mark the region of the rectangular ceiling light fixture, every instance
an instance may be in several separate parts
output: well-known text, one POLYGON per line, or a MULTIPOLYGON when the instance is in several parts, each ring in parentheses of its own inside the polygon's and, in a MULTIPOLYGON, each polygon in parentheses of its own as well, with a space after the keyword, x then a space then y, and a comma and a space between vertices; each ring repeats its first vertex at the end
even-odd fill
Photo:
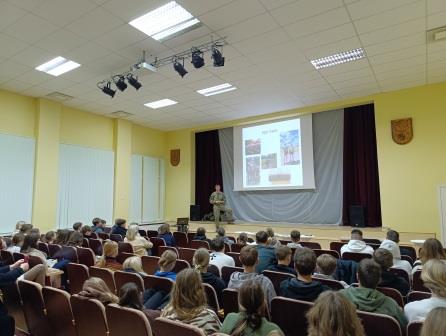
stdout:
POLYGON ((219 85, 203 89, 199 90, 196 91, 200 94, 201 94, 205 96, 210 96, 223 93, 226 92, 232 91, 237 89, 237 87, 235 87, 228 83, 224 83, 224 84, 219 85))
POLYGON ((319 59, 311 60, 312 65, 317 69, 325 68, 328 67, 360 59, 365 57, 365 51, 361 48, 360 48, 324 57, 319 59))
POLYGON ((81 65, 73 61, 64 58, 64 57, 59 56, 35 68, 36 70, 44 72, 54 76, 58 76, 81 66, 81 65))
POLYGON ((161 40, 167 37, 194 26, 201 22, 181 6, 174 1, 170 2, 135 19, 129 22, 130 25, 141 31, 156 40, 161 40))
POLYGON ((161 100, 155 101, 148 103, 144 104, 144 105, 153 109, 161 108, 164 107, 172 105, 177 104, 177 102, 170 99, 163 99, 161 100))

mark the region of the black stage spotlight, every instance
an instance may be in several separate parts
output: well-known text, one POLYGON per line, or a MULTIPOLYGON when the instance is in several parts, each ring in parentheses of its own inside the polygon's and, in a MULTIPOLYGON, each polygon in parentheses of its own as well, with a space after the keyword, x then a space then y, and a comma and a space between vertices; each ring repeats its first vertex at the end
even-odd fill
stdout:
POLYGON ((203 67, 205 63, 204 61, 203 54, 199 49, 193 49, 192 51, 191 62, 194 66, 196 69, 203 67))
POLYGON ((214 61, 213 65, 215 66, 213 67, 219 67, 224 66, 225 61, 225 57, 223 57, 223 56, 217 45, 214 45, 212 48, 212 58, 214 61))
POLYGON ((108 95, 112 98, 113 98, 116 92, 116 90, 111 89, 111 82, 109 81, 107 82, 103 82, 98 84, 98 86, 101 90, 104 93, 108 95))
POLYGON ((181 63, 177 60, 174 61, 174 68, 177 73, 182 77, 184 77, 188 72, 184 67, 184 58, 181 63))
POLYGON ((126 85, 124 76, 121 75, 117 75, 113 77, 113 80, 116 86, 120 91, 124 91, 127 87, 127 83, 126 85))
POLYGON ((142 84, 139 82, 137 77, 132 75, 133 74, 128 74, 126 78, 127 78, 128 83, 132 86, 137 90, 140 88, 141 88, 142 84))

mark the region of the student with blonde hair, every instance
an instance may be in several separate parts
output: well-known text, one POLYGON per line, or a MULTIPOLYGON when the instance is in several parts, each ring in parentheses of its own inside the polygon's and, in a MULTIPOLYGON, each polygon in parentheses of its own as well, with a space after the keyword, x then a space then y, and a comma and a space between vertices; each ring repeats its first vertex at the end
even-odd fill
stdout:
POLYGON ((98 261, 95 266, 102 268, 106 268, 112 271, 121 270, 122 270, 122 266, 116 259, 116 258, 118 254, 118 244, 114 241, 108 240, 104 243, 103 247, 103 251, 102 255, 98 261))
POLYGON ((177 254, 173 251, 171 250, 167 250, 162 253, 162 254, 158 262, 159 270, 155 272, 154 276, 164 277, 168 278, 174 281, 176 280, 176 273, 172 271, 175 267, 177 258, 177 254))
POLYGON ((126 237, 124 238, 124 242, 131 244, 133 248, 134 253, 140 257, 145 256, 149 254, 148 252, 153 246, 153 244, 148 240, 143 237, 140 236, 139 231, 139 225, 136 223, 131 223, 128 228, 126 233, 126 237))
POLYGON ((427 316, 423 324, 420 336, 441 336, 446 335, 446 307, 437 307, 430 312, 427 316))
POLYGON ((363 336, 365 335, 363 327, 357 315, 355 306, 343 295, 339 292, 330 291, 326 291, 317 298, 312 308, 306 314, 308 322, 308 336, 331 336, 335 335, 344 336, 363 336))
POLYGON ((203 288, 200 274, 195 269, 185 269, 178 273, 176 281, 172 289, 170 301, 164 310, 162 311, 161 316, 169 319, 178 321, 195 326, 203 330, 206 335, 210 335, 218 331, 221 325, 219 318, 212 310, 207 308, 207 299, 203 288))
POLYGON ((91 277, 85 281, 82 290, 78 295, 86 298, 93 299, 97 299, 105 305, 112 303, 119 303, 119 298, 113 293, 111 291, 103 280, 99 278, 95 277, 91 277))
POLYGON ((137 273, 143 276, 147 275, 142 268, 142 264, 141 257, 137 256, 134 256, 127 258, 123 263, 122 267, 125 272, 137 273))
POLYGON ((217 296, 219 302, 221 302, 223 289, 225 289, 226 285, 223 279, 213 273, 208 271, 209 264, 210 260, 210 255, 208 251, 204 248, 200 248, 195 251, 193 258, 193 264, 196 270, 200 272, 203 283, 206 283, 212 286, 216 292, 217 296))
POLYGON ((423 280, 424 286, 430 289, 432 293, 432 298, 411 302, 405 305, 404 310, 406 316, 409 322, 419 320, 424 320, 430 311, 437 307, 442 307, 446 308, 446 260, 433 259, 426 262, 423 267, 421 275, 421 279, 423 280))

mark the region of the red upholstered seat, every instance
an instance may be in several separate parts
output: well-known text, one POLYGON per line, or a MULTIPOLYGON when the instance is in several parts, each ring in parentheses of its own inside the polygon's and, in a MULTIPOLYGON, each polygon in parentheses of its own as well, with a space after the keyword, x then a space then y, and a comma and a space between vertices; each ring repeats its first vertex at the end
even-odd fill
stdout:
POLYGON ((185 232, 181 232, 177 231, 172 233, 175 239, 176 243, 178 247, 182 247, 187 248, 189 245, 187 234, 185 232))
POLYGON ((242 267, 242 264, 239 257, 240 257, 240 253, 238 252, 226 252, 226 254, 230 256, 234 259, 235 265, 237 267, 242 267))
POLYGON ((71 296, 70 300, 78 334, 84 336, 108 336, 108 326, 107 324, 104 305, 99 300, 84 298, 79 296, 76 294, 71 296))
POLYGON ((210 249, 209 243, 207 241, 199 240, 192 240, 190 243, 190 248, 195 249, 204 248, 208 250, 210 249))
POLYGON ((320 282, 324 285, 330 287, 330 289, 335 290, 339 290, 344 289, 344 287, 340 281, 329 279, 314 277, 313 278, 313 279, 320 282))
POLYGON ((110 239, 113 241, 117 242, 121 242, 123 241, 123 237, 119 234, 110 234, 110 239))
POLYGON ((208 272, 212 273, 219 277, 221 276, 220 272, 217 266, 210 264, 208 266, 208 272))
POLYGON ((95 254, 96 255, 102 255, 102 244, 101 240, 97 239, 94 239, 90 238, 89 241, 89 246, 93 251, 95 254))
POLYGON ((47 244, 43 242, 38 242, 38 249, 42 252, 46 254, 48 257, 49 255, 49 251, 48 244, 47 244))
POLYGON ((205 336, 205 333, 200 329, 191 325, 186 324, 164 318, 157 318, 153 325, 153 331, 155 335, 166 335, 197 336, 205 336))
POLYGON ((225 317, 230 313, 235 313, 239 311, 238 300, 238 292, 234 289, 230 289, 228 288, 223 290, 222 295, 222 304, 224 312, 225 317))
POLYGON ((109 233, 101 232, 99 233, 97 233, 99 239, 106 240, 110 239, 110 235, 109 233))
POLYGON ((154 238, 158 236, 158 231, 156 230, 147 230, 147 237, 151 238, 149 239, 154 238))
POLYGON ((174 247, 168 246, 159 246, 158 249, 160 257, 164 252, 164 251, 169 250, 171 250, 176 253, 177 257, 179 256, 178 249, 174 247))
POLYGON ((195 249, 187 248, 178 248, 179 256, 180 259, 185 260, 189 262, 189 264, 193 264, 193 257, 196 250, 195 249))
POLYGON ((364 253, 346 252, 344 252, 341 257, 342 259, 347 260, 351 260, 359 263, 361 260, 369 258, 370 259, 373 257, 369 254, 364 253))
POLYGON ((415 321, 410 323, 409 323, 407 327, 407 336, 420 336, 421 334, 421 330, 423 326, 423 321, 415 321))
POLYGON ((135 283, 140 291, 143 292, 144 290, 144 285, 142 277, 139 275, 140 274, 121 271, 115 271, 114 273, 114 277, 116 288, 117 293, 119 293, 120 288, 126 283, 131 282, 135 283))
POLYGON ((158 256, 144 256, 141 258, 142 262, 142 267, 145 273, 152 275, 155 273, 158 268, 158 264, 159 258, 158 256))
POLYGON ((97 277, 103 280, 111 291, 116 294, 116 286, 114 280, 113 273, 109 269, 96 267, 90 267, 89 270, 90 277, 97 277))
POLYGON ((173 270, 173 272, 178 273, 182 270, 191 267, 188 261, 180 259, 177 259, 175 266, 173 270))
POLYGON ((332 250, 337 251, 341 256, 341 250, 342 246, 346 243, 338 241, 333 241, 335 242, 330 242, 330 250, 332 250))
POLYGON ((221 270, 221 274, 222 278, 225 282, 225 283, 229 283, 230 277, 233 272, 243 272, 243 268, 241 267, 235 267, 227 266, 223 266, 221 270))
POLYGON ((315 242, 309 242, 301 241, 300 244, 301 246, 306 247, 312 249, 321 249, 321 245, 319 243, 315 242))
POLYGON ((54 244, 48 244, 49 253, 49 257, 51 258, 54 257, 55 254, 60 251, 62 247, 60 246, 62 245, 54 244))
POLYGON ((152 275, 148 275, 143 277, 143 280, 145 289, 152 289, 161 290, 167 293, 169 293, 171 290, 174 283, 171 279, 152 275))
POLYGON ((385 295, 391 298, 403 309, 404 309, 404 301, 402 296, 400 292, 397 290, 393 288, 381 287, 377 287, 377 290, 384 294, 385 295))
POLYGON ((121 336, 129 334, 137 336, 152 336, 152 331, 148 320, 146 316, 142 311, 130 308, 122 307, 116 304, 108 304, 106 310, 107 322, 110 336, 121 336))
POLYGON ((236 244, 232 244, 231 247, 231 252, 235 252, 240 253, 240 252, 243 247, 242 245, 235 243, 236 244))
POLYGON ((77 252, 79 263, 87 266, 88 267, 92 266, 95 264, 96 258, 95 260, 95 255, 92 249, 83 247, 77 247, 77 252))
POLYGON ((150 242, 152 242, 153 246, 151 250, 152 251, 152 255, 156 256, 160 256, 159 246, 166 246, 166 244, 163 238, 154 237, 150 237, 150 242))
POLYGON ((401 336, 402 334, 400 326, 397 320, 391 316, 380 314, 361 311, 358 310, 357 313, 359 317, 362 321, 366 335, 376 335, 397 336, 401 336))
POLYGON ((220 309, 216 292, 214 288, 210 285, 206 283, 202 283, 203 287, 204 288, 207 299, 207 302, 210 308, 216 312, 218 314, 219 309, 220 309))
POLYGON ((407 297, 407 302, 417 301, 427 299, 431 297, 432 295, 431 293, 418 291, 410 291, 407 297))
POLYGON ((47 316, 53 332, 52 336, 77 336, 76 328, 70 302, 70 295, 65 291, 51 287, 44 287, 42 290, 47 316))
POLYGON ((313 306, 313 302, 309 302, 280 297, 275 297, 271 302, 271 320, 278 325, 287 336, 299 336, 306 335, 307 325, 306 312, 313 306))
POLYGON ((336 259, 340 259, 340 255, 337 251, 333 250, 318 249, 314 249, 314 251, 317 257, 323 254, 328 254, 336 258, 336 259))
POLYGON ((423 282, 421 278, 421 270, 419 270, 414 273, 413 274, 413 283, 412 288, 414 291, 429 292, 430 294, 430 290, 424 286, 423 282))
POLYGON ((266 270, 263 273, 263 275, 269 278, 273 284, 274 288, 277 294, 279 291, 281 282, 291 278, 294 278, 295 276, 289 273, 278 272, 274 271, 266 270))
POLYGON ((82 264, 74 263, 70 263, 67 265, 67 269, 69 285, 70 293, 72 294, 76 294, 80 292, 82 290, 84 282, 89 278, 89 271, 88 267, 82 264))

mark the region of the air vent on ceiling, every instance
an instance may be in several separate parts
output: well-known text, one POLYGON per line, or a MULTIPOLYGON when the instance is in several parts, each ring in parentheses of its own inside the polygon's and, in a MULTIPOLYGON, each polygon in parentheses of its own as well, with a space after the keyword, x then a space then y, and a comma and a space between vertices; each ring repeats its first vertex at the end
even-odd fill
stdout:
POLYGON ((427 31, 427 43, 431 43, 446 39, 446 26, 445 26, 437 28, 433 29, 427 31))
POLYGON ((60 101, 65 101, 73 98, 75 97, 65 94, 56 91, 46 95, 46 97, 47 97, 53 100, 60 101))
POLYGON ((117 111, 110 113, 111 116, 115 118, 125 118, 129 117, 133 115, 132 113, 120 110, 118 111, 117 111))

